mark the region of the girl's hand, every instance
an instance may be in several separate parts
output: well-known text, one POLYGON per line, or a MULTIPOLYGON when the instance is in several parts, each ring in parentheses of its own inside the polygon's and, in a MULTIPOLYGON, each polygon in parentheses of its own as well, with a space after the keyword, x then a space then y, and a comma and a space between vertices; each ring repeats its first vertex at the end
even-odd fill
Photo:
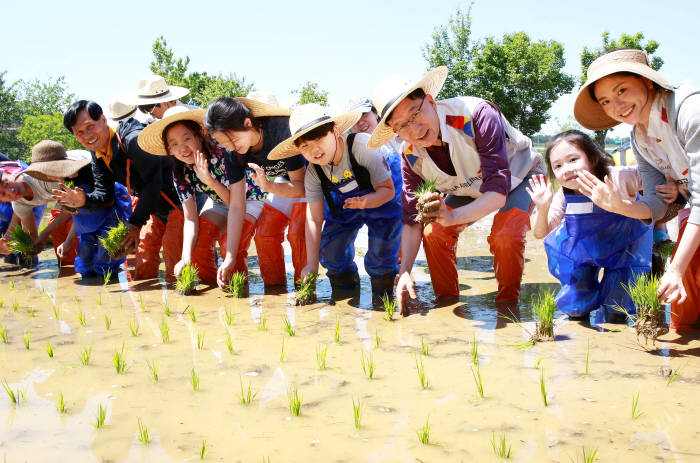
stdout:
POLYGON ((179 277, 181 273, 182 269, 186 264, 191 263, 188 261, 186 261, 182 259, 179 261, 178 261, 174 268, 174 275, 179 277))
POLYGON ((315 266, 310 265, 306 265, 302 270, 300 273, 300 278, 299 278, 302 283, 306 283, 307 277, 313 273, 318 271, 318 268, 312 268, 315 266))
POLYGON ((222 289, 226 289, 228 284, 231 279, 235 265, 235 261, 230 252, 227 253, 226 257, 217 271, 217 282, 218 286, 222 289))
POLYGON ((540 209, 551 204, 553 197, 553 188, 550 182, 548 182, 546 175, 533 175, 529 180, 530 187, 526 187, 526 190, 537 207, 540 209))
POLYGON ((248 166, 256 172, 252 176, 254 181, 263 192, 269 192, 271 188, 271 183, 268 179, 263 169, 258 165, 254 163, 249 163, 248 166))
POLYGON ((343 209, 365 209, 366 205, 366 200, 363 195, 358 197, 353 197, 346 199, 343 205, 343 209))
POLYGON ((206 185, 210 187, 213 184, 214 180, 209 170, 209 162, 205 155, 202 152, 198 151, 195 154, 195 162, 193 167, 196 174, 199 179, 206 185))
POLYGON ((64 258, 69 246, 64 242, 65 243, 60 244, 56 249, 56 254, 58 258, 62 260, 64 258))
POLYGON ((625 207, 625 203, 619 190, 613 183, 609 176, 605 175, 605 182, 601 182, 598 178, 588 171, 583 170, 578 172, 579 191, 583 194, 588 197, 599 207, 613 213, 621 214, 625 207))
POLYGON ((658 195, 662 198, 664 202, 669 204, 675 202, 678 196, 678 185, 673 181, 667 173, 666 176, 667 184, 656 186, 656 190, 658 195))
POLYGON ((686 300, 686 293, 682 279, 682 275, 673 269, 669 268, 664 274, 661 280, 657 294, 660 302, 665 303, 672 303, 676 302, 681 303, 686 300))

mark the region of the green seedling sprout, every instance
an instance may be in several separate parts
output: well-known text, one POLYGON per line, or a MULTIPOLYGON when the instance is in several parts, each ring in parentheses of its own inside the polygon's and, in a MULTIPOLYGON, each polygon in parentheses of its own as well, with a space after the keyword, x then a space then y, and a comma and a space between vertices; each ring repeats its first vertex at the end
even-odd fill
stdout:
POLYGON ((585 377, 589 376, 590 370, 590 339, 587 339, 587 348, 585 362, 585 366, 584 377, 585 377))
POLYGON ((147 426, 143 424, 140 418, 138 418, 138 429, 137 434, 138 438, 142 445, 148 446, 150 443, 150 436, 149 431, 147 426))
POLYGON ((200 381, 198 373, 195 371, 194 366, 191 370, 190 375, 190 383, 192 387, 194 392, 195 392, 199 391, 200 387, 200 381))
POLYGON ((334 341, 336 344, 340 344, 341 339, 340 334, 340 326, 339 317, 336 317, 335 327, 334 334, 334 341))
POLYGON ((242 382, 242 378, 239 377, 240 385, 240 395, 236 394, 240 401, 242 405, 250 405, 257 395, 257 392, 252 392, 250 380, 246 391, 244 387, 242 382))
POLYGON ((430 435, 431 429, 430 431, 429 416, 426 420, 425 424, 420 427, 416 432, 417 435, 420 442, 425 445, 430 445, 430 435))
POLYGON ((9 284, 12 291, 13 290, 15 289, 15 281, 13 280, 11 280, 9 284))
POLYGON ((317 278, 318 276, 316 272, 312 272, 303 280, 299 280, 295 283, 298 288, 295 295, 295 305, 300 306, 311 304, 316 301, 316 293, 315 291, 317 278))
POLYGON ((1 325, 0 326, 0 339, 4 344, 8 344, 8 336, 7 329, 5 326, 1 325))
POLYGON ((85 313, 81 310, 78 314, 78 320, 81 326, 85 327, 86 325, 85 313))
POLYGON ((492 432, 492 436, 491 443, 494 453, 498 457, 504 459, 509 459, 511 454, 511 446, 507 444, 506 437, 504 432, 499 435, 498 440, 496 437, 495 432, 492 432))
POLYGON ((128 369, 126 360, 124 352, 124 346, 123 344, 121 350, 115 349, 113 354, 112 359, 115 370, 117 374, 125 374, 128 369))
POLYGON ((320 371, 324 370, 328 367, 326 362, 328 347, 327 345, 322 345, 320 343, 316 345, 316 353, 317 369, 320 371))
POLYGON ((21 405, 22 401, 25 400, 24 391, 18 387, 17 392, 13 391, 5 379, 3 378, 0 383, 3 387, 6 392, 11 403, 17 405, 21 405))
POLYGON ((197 348, 200 350, 202 350, 204 346, 204 342, 205 332, 203 331, 201 331, 197 333, 197 348))
POLYGON ((196 311, 195 310, 192 306, 188 305, 185 310, 185 312, 187 312, 190 319, 192 323, 196 323, 197 319, 196 311))
POLYGON ((299 392, 295 383, 288 393, 288 398, 289 410, 293 416, 300 416, 301 411, 303 403, 303 396, 299 392))
MULTIPOLYGON (((588 448, 582 445, 581 450, 581 454, 580 458, 576 452, 576 463, 580 462, 583 463, 593 463, 597 458, 598 451, 598 447, 588 448)), ((575 460, 569 459, 573 462, 575 460)))
POLYGON ((479 342, 476 336, 476 334, 473 335, 473 340, 471 346, 471 361, 472 365, 478 365, 479 363, 478 350, 478 344, 479 342))
POLYGON ((542 368, 544 366, 542 365, 543 359, 540 357, 538 357, 533 367, 536 370, 538 370, 542 368))
POLYGON ((625 314, 632 320, 638 340, 640 335, 644 337, 646 345, 650 338, 654 345, 658 336, 668 333, 669 328, 665 320, 665 313, 659 300, 657 294, 659 286, 659 281, 657 277, 653 275, 641 274, 629 285, 623 283, 622 286, 631 298, 636 310, 636 314, 630 314, 624 308, 617 306, 613 308, 625 314))
POLYGON ((234 315, 231 309, 226 309, 224 312, 224 320, 227 326, 232 326, 234 318, 234 315))
POLYGON ((170 342, 169 329, 168 323, 167 323, 166 319, 162 319, 162 320, 159 326, 160 331, 161 335, 162 341, 164 344, 170 342))
POLYGON ((65 414, 66 412, 66 408, 63 393, 59 392, 58 396, 57 409, 61 414, 65 414))
POLYGON ((109 331, 111 327, 111 316, 110 316, 107 314, 105 314, 104 317, 104 322, 106 330, 109 331))
POLYGON ((267 331, 267 319, 266 315, 262 314, 261 315, 260 320, 257 326, 257 329, 261 331, 267 331))
POLYGON ((381 298, 382 303, 384 310, 384 318, 388 321, 392 321, 396 310, 397 304, 396 299, 389 294, 385 293, 381 298))
POLYGON ((46 351, 49 358, 53 358, 54 354, 53 348, 50 342, 51 341, 47 341, 46 351))
POLYGON ((425 181, 418 186, 414 193, 414 197, 418 200, 416 205, 418 213, 416 217, 417 222, 427 223, 436 221, 434 217, 427 217, 423 214, 427 212, 432 212, 438 209, 431 207, 431 210, 426 210, 425 207, 429 201, 428 199, 432 194, 436 192, 434 181, 425 181))
MULTIPOLYGON (((9 237, 9 248, 12 253, 18 253, 22 255, 23 262, 27 265, 31 262, 31 255, 37 252, 35 251, 34 240, 30 234, 22 228, 21 224, 17 224, 10 232, 9 237)), ((14 288, 14 281, 11 282, 11 287, 14 288)))
POLYGON ((283 327, 286 333, 291 337, 295 336, 295 329, 290 320, 286 317, 283 320, 283 327))
POLYGON ((14 303, 13 301, 13 312, 17 313, 19 308, 19 303, 15 301, 14 303))
POLYGON ((364 406, 363 405, 360 398, 358 397, 356 402, 354 397, 352 400, 353 404, 354 425, 358 431, 361 427, 361 423, 364 406))
POLYGON ((123 311, 123 304, 122 297, 120 294, 119 299, 119 305, 120 311, 123 311))
POLYGON ((419 359, 419 355, 415 355, 415 362, 420 385, 421 385, 421 389, 426 390, 429 386, 429 382, 427 376, 426 376, 422 358, 419 359))
POLYGON ((666 384, 667 388, 669 386, 675 381, 681 370, 681 369, 687 365, 688 361, 685 362, 685 363, 673 371, 671 375, 669 377, 666 384))
POLYGON ((127 251, 121 243, 128 233, 128 226, 126 222, 121 221, 115 226, 107 229, 105 236, 98 239, 100 243, 110 255, 113 258, 118 258, 127 252, 127 251))
POLYGON ((540 390, 543 403, 546 408, 548 405, 547 393, 545 381, 544 376, 544 369, 540 367, 540 390))
POLYGON ((475 365, 477 366, 472 366, 471 369, 479 397, 483 399, 484 398, 484 394, 482 377, 480 373, 480 369, 478 364, 475 365))
POLYGON ((4 307, 4 301, 1 297, 0 300, 0 308, 4 307))
POLYGON ((30 340, 31 336, 30 334, 30 330, 27 330, 27 331, 23 339, 26 351, 27 350, 29 350, 30 346, 30 340))
POLYGON ((247 280, 247 274, 244 272, 234 272, 227 286, 227 291, 232 294, 236 298, 240 298, 244 297, 245 291, 245 287, 247 280))
POLYGON ((280 362, 284 362, 286 360, 288 352, 287 353, 286 341, 284 337, 282 337, 281 349, 280 356, 280 362))
POLYGON ((88 347, 84 347, 81 351, 79 355, 82 365, 87 366, 89 365, 91 355, 92 351, 92 346, 88 347))
POLYGON ((370 352, 368 352, 366 357, 364 352, 361 352, 361 363, 362 369, 367 378, 371 380, 374 378, 375 364, 374 365, 373 354, 370 352))
POLYGON ((156 359, 149 363, 148 359, 146 362, 150 372, 150 377, 149 379, 154 383, 160 382, 159 381, 158 368, 156 359))
POLYGON ((170 317, 171 316, 171 312, 169 304, 167 300, 163 303, 163 310, 166 317, 170 317))
POLYGON ((657 252, 662 258, 665 261, 671 257, 676 246, 676 242, 671 240, 665 240, 654 244, 653 250, 657 252))
POLYGON ((631 414, 632 420, 635 420, 642 416, 644 413, 639 407, 639 392, 638 392, 634 394, 633 393, 632 402, 632 410, 631 414))
POLYGON ((424 356, 428 356, 429 354, 429 347, 430 347, 428 342, 425 342, 423 337, 421 337, 421 354, 424 356))
POLYGON ((141 311, 142 313, 146 312, 145 303, 145 301, 143 295, 139 295, 139 299, 141 311))
POLYGON ((139 333, 139 326, 140 328, 139 322, 137 318, 133 318, 130 322, 129 326, 131 335, 134 337, 137 337, 139 333))
POLYGON ((234 354, 234 349, 232 339, 229 333, 227 333, 226 341, 226 345, 229 352, 232 357, 234 354))
POLYGON ((207 448, 207 439, 205 438, 202 443, 200 450, 200 459, 203 460, 205 456, 207 448))
POLYGON ((536 298, 532 302, 533 308, 533 312, 535 319, 535 331, 532 335, 532 340, 537 341, 549 341, 554 340, 554 313, 556 310, 556 305, 553 292, 549 290, 545 290, 540 292, 536 298))
POLYGON ((108 268, 104 274, 103 275, 103 286, 106 287, 110 282, 112 278, 113 273, 111 268, 108 268))
POLYGON ((375 347, 376 349, 380 348, 381 342, 381 337, 378 331, 379 330, 375 330, 375 347))
POLYGON ((36 310, 33 306, 29 306, 27 310, 29 316, 33 318, 36 316, 36 310))
POLYGON ((97 298, 97 302, 98 306, 101 306, 102 304, 102 295, 101 290, 98 294, 97 298))
POLYGON ((190 295, 196 292, 196 288, 198 281, 198 270, 193 264, 187 264, 182 267, 180 275, 177 278, 176 284, 175 286, 177 291, 184 295, 190 295))
POLYGON ((106 407, 105 407, 100 403, 99 402, 96 417, 96 422, 93 426, 97 429, 103 428, 105 423, 106 415, 106 407))

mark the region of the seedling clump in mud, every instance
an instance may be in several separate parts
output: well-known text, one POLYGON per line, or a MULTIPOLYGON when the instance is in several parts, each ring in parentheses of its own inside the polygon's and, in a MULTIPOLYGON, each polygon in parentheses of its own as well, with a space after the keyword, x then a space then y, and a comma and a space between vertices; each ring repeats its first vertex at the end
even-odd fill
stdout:
POLYGON ((299 280, 297 283, 299 288, 296 292, 295 305, 299 306, 311 304, 316 300, 315 288, 315 284, 317 279, 317 273, 313 272, 306 277, 305 281, 299 280))
POLYGON ((176 285, 176 290, 184 295, 188 295, 192 294, 196 292, 196 288, 198 281, 198 271, 196 267, 191 264, 187 264, 183 266, 180 274, 177 278, 176 285))
POLYGON ((656 276, 643 274, 636 277, 635 281, 628 285, 622 285, 631 298, 636 310, 636 314, 628 314, 623 307, 615 307, 615 309, 624 313, 633 321, 633 325, 637 334, 637 339, 641 335, 645 340, 645 345, 650 338, 654 344, 658 336, 668 333, 669 328, 665 320, 665 313, 658 298, 657 293, 659 286, 659 281, 656 276))
POLYGON ((121 221, 115 226, 107 229, 106 236, 99 238, 100 243, 107 251, 112 258, 117 258, 126 253, 127 251, 121 243, 128 233, 128 227, 126 223, 121 221))
POLYGON ((435 217, 425 217, 423 213, 433 212, 437 211, 440 205, 439 202, 434 202, 439 200, 439 193, 435 190, 435 181, 426 181, 418 187, 414 193, 414 196, 417 200, 417 209, 418 213, 416 217, 417 222, 426 223, 435 222, 435 217))

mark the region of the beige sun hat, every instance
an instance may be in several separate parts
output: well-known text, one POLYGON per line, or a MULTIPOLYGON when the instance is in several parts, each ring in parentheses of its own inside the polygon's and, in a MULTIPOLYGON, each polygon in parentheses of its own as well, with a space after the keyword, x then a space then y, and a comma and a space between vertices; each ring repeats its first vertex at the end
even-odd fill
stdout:
POLYGON ((279 160, 299 154, 299 149, 294 145, 294 141, 303 135, 320 126, 331 122, 335 123, 339 133, 343 133, 355 125, 362 115, 362 111, 355 111, 343 114, 333 117, 329 115, 327 109, 315 103, 308 103, 295 108, 290 117, 289 124, 292 136, 279 144, 269 153, 268 159, 273 160, 279 160))
POLYGON ((190 91, 184 87, 172 86, 168 86, 164 78, 158 75, 150 75, 141 79, 138 84, 137 90, 125 93, 121 98, 121 102, 130 105, 150 105, 177 100, 187 95, 190 91))
POLYGON ((205 110, 201 109, 191 110, 187 107, 178 105, 172 107, 165 111, 162 119, 152 123, 143 129, 138 137, 138 145, 146 152, 156 155, 169 155, 162 139, 162 133, 169 125, 182 120, 191 120, 203 127, 203 121, 205 110))
POLYGON ((133 105, 128 105, 121 102, 119 98, 117 98, 112 100, 109 104, 109 118, 114 121, 120 121, 127 118, 131 116, 136 112, 137 106, 133 105))
POLYGON ((35 145, 32 149, 30 165, 22 172, 40 180, 49 182, 54 180, 47 177, 66 178, 71 176, 91 162, 90 158, 84 159, 70 159, 65 149, 62 144, 51 140, 43 140, 35 145))
POLYGON ((632 49, 621 49, 604 54, 592 62, 588 69, 586 82, 579 91, 574 106, 574 114, 577 121, 587 129, 596 130, 604 130, 616 126, 619 122, 606 115, 601 105, 591 97, 589 87, 601 78, 620 72, 629 72, 649 79, 665 89, 673 91, 674 87, 665 77, 650 67, 647 51, 632 49))
POLYGON ((347 101, 343 112, 349 112, 359 110, 363 113, 370 112, 374 106, 372 100, 366 97, 353 97, 347 101))
POLYGON ((273 93, 261 91, 250 92, 246 97, 236 97, 235 99, 246 106, 252 113, 254 117, 286 116, 290 116, 292 111, 286 108, 279 106, 276 96, 273 93))
POLYGON ((426 74, 419 81, 414 84, 409 80, 403 76, 395 75, 387 77, 375 90, 372 100, 379 113, 381 119, 373 132, 367 145, 368 150, 376 149, 388 142, 396 136, 392 128, 386 124, 387 118, 401 101, 410 93, 419 88, 423 89, 425 93, 435 97, 439 92, 443 86, 448 74, 448 68, 445 66, 440 66, 431 70, 426 74))

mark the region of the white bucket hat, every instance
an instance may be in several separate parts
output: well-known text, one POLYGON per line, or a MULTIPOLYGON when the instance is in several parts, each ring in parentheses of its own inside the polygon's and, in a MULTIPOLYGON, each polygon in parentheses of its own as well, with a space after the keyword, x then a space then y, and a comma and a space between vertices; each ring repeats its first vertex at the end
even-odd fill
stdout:
POLYGON ((142 130, 138 137, 138 145, 146 152, 156 155, 169 155, 162 138, 162 133, 169 125, 181 120, 191 120, 203 127, 203 121, 205 110, 201 109, 191 110, 184 106, 177 106, 172 107, 165 111, 162 119, 150 124, 142 130))
POLYGON ((373 103, 369 98, 363 97, 356 97, 348 100, 344 108, 344 112, 351 112, 359 109, 362 113, 366 113, 371 111, 373 107, 373 103))
POLYGON ((309 103, 295 108, 290 117, 289 124, 292 136, 279 144, 269 153, 268 159, 273 160, 283 159, 289 157, 299 154, 299 150, 294 144, 295 140, 314 129, 320 126, 331 122, 335 123, 339 133, 343 133, 355 125, 362 115, 362 111, 355 111, 343 114, 333 117, 329 115, 327 109, 315 103, 309 103))
POLYGON ((251 112, 255 118, 261 117, 278 116, 290 116, 292 111, 286 108, 280 107, 276 97, 273 93, 261 91, 250 92, 246 97, 236 97, 235 99, 246 106, 251 112))
POLYGON ((109 104, 109 118, 114 121, 119 121, 127 118, 134 114, 138 106, 133 105, 129 105, 122 103, 118 98, 112 100, 109 104))
POLYGON ((372 99, 378 111, 381 119, 373 132, 367 145, 368 150, 376 149, 388 142, 396 136, 392 128, 386 124, 387 118, 403 99, 410 93, 419 88, 423 89, 425 93, 435 97, 439 92, 443 86, 448 74, 448 68, 445 66, 440 66, 431 70, 418 81, 415 84, 403 76, 395 75, 388 77, 376 88, 372 99))
POLYGON ((183 87, 173 86, 168 86, 164 78, 158 75, 150 75, 143 78, 139 81, 137 90, 125 93, 121 102, 126 104, 138 106, 155 104, 177 100, 188 94, 189 90, 183 87))

